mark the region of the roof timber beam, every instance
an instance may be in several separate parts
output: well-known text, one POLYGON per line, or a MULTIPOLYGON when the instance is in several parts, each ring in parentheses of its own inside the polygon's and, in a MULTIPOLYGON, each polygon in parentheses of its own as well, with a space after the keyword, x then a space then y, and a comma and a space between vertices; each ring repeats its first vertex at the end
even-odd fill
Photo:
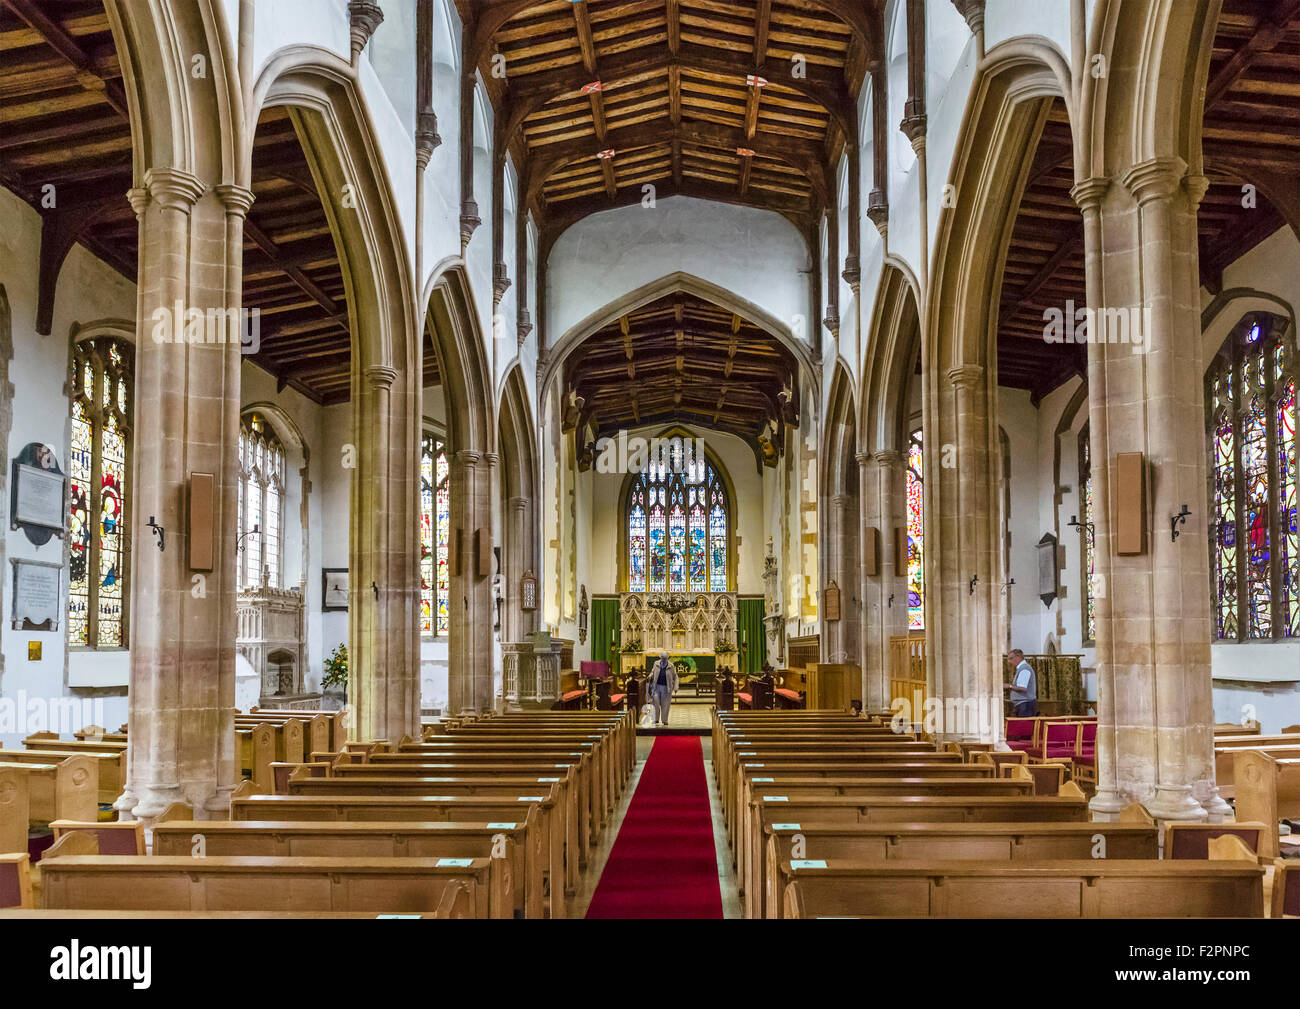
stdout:
MULTIPOLYGON (((593 82, 585 66, 580 65, 512 78, 501 129, 495 144, 499 156, 512 142, 528 117, 555 99, 580 96, 582 87, 593 82)), ((734 77, 742 81, 757 70, 750 57, 694 44, 683 43, 675 53, 667 47, 647 51, 646 55, 622 63, 612 75, 601 80, 602 89, 661 70, 674 68, 734 77)), ((855 142, 857 129, 855 105, 841 75, 809 65, 806 78, 781 79, 780 84, 800 94, 823 108, 845 136, 855 142)))
MULTIPOLYGON (((467 65, 476 66, 490 51, 495 33, 513 18, 534 8, 544 6, 549 0, 459 0, 462 16, 468 16, 469 24, 467 55, 473 60, 467 65)), ((867 51, 869 60, 879 60, 883 51, 883 39, 870 5, 864 0, 807 0, 808 4, 836 17, 850 30, 867 51)), ((680 38, 680 5, 678 0, 668 0, 669 39, 675 34, 680 38)), ((575 5, 585 6, 585 0, 576 0, 575 5)))
MULTIPOLYGON (((828 179, 830 172, 825 162, 810 152, 808 146, 791 142, 784 138, 764 136, 761 141, 747 139, 744 129, 713 123, 692 122, 675 125, 661 123, 644 124, 608 132, 599 150, 611 148, 617 151, 674 143, 688 143, 733 153, 743 148, 752 149, 756 154, 779 160, 800 172, 808 181, 823 204, 829 201, 828 179)), ((529 201, 540 194, 547 179, 568 165, 595 156, 597 151, 569 145, 547 156, 530 159, 525 190, 529 201)))

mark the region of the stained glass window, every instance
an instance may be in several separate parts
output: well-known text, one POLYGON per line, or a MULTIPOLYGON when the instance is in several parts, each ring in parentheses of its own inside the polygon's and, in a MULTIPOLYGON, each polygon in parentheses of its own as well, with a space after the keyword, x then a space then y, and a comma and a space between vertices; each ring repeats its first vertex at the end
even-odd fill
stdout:
POLYGON ((908 448, 906 480, 907 516, 907 559, 908 621, 910 630, 924 630, 923 507, 923 461, 922 434, 919 429, 911 433, 908 448))
POLYGON ((420 553, 421 603, 420 625, 422 634, 441 635, 448 633, 450 583, 448 550, 450 526, 449 465, 447 458, 445 441, 435 434, 426 433, 422 441, 421 468, 421 520, 420 553))
POLYGON ((240 590, 262 587, 263 578, 271 588, 283 588, 283 503, 286 487, 286 465, 284 448, 273 428, 260 414, 250 413, 242 417, 240 435, 239 547, 236 563, 240 590))
POLYGON ((1083 604, 1081 611, 1082 634, 1084 641, 1094 641, 1096 622, 1095 607, 1097 575, 1093 526, 1095 513, 1094 506, 1094 488, 1092 475, 1089 425, 1085 423, 1078 437, 1080 547, 1082 560, 1081 566, 1082 576, 1083 604))
POLYGON ((625 503, 628 591, 728 591, 729 503, 725 485, 710 461, 691 458, 678 439, 672 439, 666 456, 659 460, 652 451, 650 464, 633 481, 625 503))
POLYGON ((78 342, 74 349, 70 468, 68 635, 71 646, 119 648, 127 644, 128 484, 133 401, 133 347, 112 336, 78 342))
POLYGON ((1212 606, 1217 640, 1275 639, 1300 636, 1300 589, 1296 569, 1298 547, 1296 503, 1295 379, 1285 324, 1271 316, 1250 316, 1234 330, 1209 370, 1206 387, 1210 480, 1212 606))

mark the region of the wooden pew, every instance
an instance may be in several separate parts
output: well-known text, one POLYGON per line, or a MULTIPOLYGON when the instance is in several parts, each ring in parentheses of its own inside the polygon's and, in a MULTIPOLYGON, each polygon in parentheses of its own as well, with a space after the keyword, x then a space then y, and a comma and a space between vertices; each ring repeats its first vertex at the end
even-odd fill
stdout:
POLYGON ((565 870, 562 836, 549 828, 558 802, 553 793, 539 801, 526 802, 506 797, 484 798, 466 797, 438 798, 427 796, 341 796, 333 797, 257 795, 236 797, 231 800, 231 822, 348 822, 413 823, 471 822, 500 823, 528 821, 531 807, 536 826, 531 834, 525 855, 528 872, 541 865, 548 890, 548 909, 551 917, 563 917, 565 909, 565 870))
POLYGON ((761 900, 762 886, 767 870, 764 850, 766 827, 773 820, 764 818, 764 811, 788 808, 819 799, 849 799, 855 802, 869 804, 878 799, 919 798, 927 802, 947 798, 966 800, 984 799, 1030 799, 1030 782, 986 777, 961 779, 855 779, 851 781, 800 779, 786 779, 768 783, 755 783, 754 789, 745 796, 745 808, 748 812, 739 825, 737 852, 737 876, 746 899, 751 893, 761 900))
POLYGON ((56 820, 49 824, 56 843, 72 832, 93 836, 96 840, 98 854, 145 855, 147 850, 143 824, 137 821, 92 821, 56 820))
POLYGON ((191 856, 199 845, 205 857, 267 857, 290 858, 314 857, 389 858, 492 858, 509 860, 513 917, 542 918, 545 913, 543 866, 527 856, 531 848, 536 851, 537 813, 529 809, 522 820, 490 823, 485 821, 467 823, 335 822, 172 821, 154 826, 152 854, 164 856, 191 856))
POLYGON ((1271 859, 1279 856, 1278 826, 1281 819, 1300 816, 1300 757, 1275 758, 1269 751, 1242 750, 1235 754, 1235 811, 1238 820, 1265 824, 1267 829, 1261 832, 1258 851, 1261 857, 1271 859))
POLYGON ((35 733, 23 740, 24 747, 30 751, 65 751, 79 755, 94 754, 115 754, 126 753, 127 742, 83 740, 63 740, 53 733, 35 733))
POLYGON ((458 770, 454 773, 431 776, 384 776, 290 777, 289 795, 328 797, 343 795, 394 796, 503 797, 517 800, 524 797, 553 795, 556 801, 555 817, 548 821, 546 828, 557 832, 566 853, 565 889, 570 895, 575 894, 578 881, 579 848, 578 835, 580 821, 572 769, 553 768, 550 774, 542 776, 504 775, 496 772, 480 773, 458 770))
POLYGON ((285 909, 316 911, 431 912, 442 906, 450 891, 467 890, 473 917, 511 917, 512 909, 507 860, 480 858, 321 858, 134 856, 75 856, 50 859, 41 867, 46 908, 220 911, 251 911, 285 909))
POLYGON ((1059 918, 1152 917, 1263 917, 1263 869, 1249 860, 1217 861, 1099 860, 978 862, 974 861, 878 862, 819 860, 781 864, 782 916, 794 918, 836 916, 1059 918))
POLYGON ((879 823, 912 822, 942 823, 957 822, 1083 822, 1089 819, 1086 801, 1076 787, 1073 794, 1047 797, 1025 795, 995 796, 907 795, 863 796, 859 795, 803 797, 759 792, 751 796, 744 840, 738 847, 737 874, 747 901, 747 917, 753 904, 748 895, 760 887, 766 873, 764 840, 768 826, 781 823, 879 823))
POLYGON ((1300 739, 1295 736, 1258 736, 1254 737, 1240 737, 1215 741, 1215 763, 1216 781, 1221 795, 1234 799, 1236 792, 1234 755, 1244 750, 1263 752, 1277 758, 1300 757, 1300 739))
POLYGON ((342 749, 346 739, 346 710, 337 711, 261 709, 255 706, 248 711, 248 717, 271 722, 294 718, 302 720, 306 727, 306 741, 308 750, 331 750, 342 749))
POLYGON ((255 727, 236 727, 236 750, 241 775, 251 781, 260 789, 269 790, 274 787, 274 776, 271 766, 276 760, 276 728, 270 723, 262 723, 255 727))
POLYGON ((274 720, 236 716, 234 724, 237 732, 241 729, 257 730, 260 726, 267 725, 272 728, 274 735, 274 761, 301 763, 310 750, 306 736, 306 725, 302 719, 290 718, 274 720))
POLYGON ((933 823, 883 824, 783 824, 766 827, 765 879, 753 898, 764 902, 755 917, 778 917, 782 910, 779 865, 796 860, 901 861, 917 862, 967 860, 996 861, 1084 860, 1095 857, 1100 850, 1110 859, 1155 859, 1159 857, 1159 832, 1154 824, 1110 823, 933 823))
POLYGON ((1293 860, 1279 859, 1274 860, 1274 873, 1271 898, 1271 918, 1300 917, 1300 865, 1293 860))
POLYGON ((9 762, 0 754, 0 768, 14 769, 28 777, 26 786, 29 818, 33 821, 44 822, 58 819, 95 820, 98 813, 98 764, 91 757, 77 753, 64 757, 48 752, 49 761, 45 762, 9 762))
POLYGON ((0 853, 0 908, 11 908, 30 909, 34 906, 30 859, 26 851, 19 853, 0 853))
POLYGON ((98 786, 97 793, 99 803, 112 804, 123 793, 126 776, 126 754, 125 750, 112 753, 90 753, 80 750, 43 749, 39 750, 10 750, 0 748, 0 763, 48 763, 74 756, 90 760, 96 765, 98 786))
MULTIPOLYGON (((597 760, 607 769, 610 786, 608 793, 611 803, 617 787, 630 776, 634 762, 634 754, 630 757, 625 738, 616 725, 606 727, 581 723, 539 727, 531 723, 512 725, 496 725, 491 720, 437 739, 476 743, 503 743, 509 745, 520 743, 554 743, 591 741, 595 747, 597 760)), ((402 750, 411 750, 412 746, 403 746, 402 750)))
MULTIPOLYGON (((1164 857, 1168 859, 1203 859, 1211 857, 1209 850, 1210 842, 1214 839, 1226 836, 1238 837, 1252 853, 1259 851, 1262 835, 1270 831, 1266 824, 1241 821, 1218 824, 1187 823, 1167 822, 1165 830, 1164 857)), ((1276 826, 1271 831, 1276 838, 1276 826)))
POLYGON ((29 827, 31 819, 28 774, 25 770, 12 766, 0 765, 0 855, 27 853, 29 827))

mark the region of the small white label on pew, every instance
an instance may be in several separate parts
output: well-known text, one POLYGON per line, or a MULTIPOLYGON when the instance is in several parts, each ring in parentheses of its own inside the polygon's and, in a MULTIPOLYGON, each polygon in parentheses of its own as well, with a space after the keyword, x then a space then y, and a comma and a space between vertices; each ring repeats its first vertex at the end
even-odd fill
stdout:
POLYGON ((763 801, 772 802, 783 802, 788 801, 788 797, 784 795, 763 795, 763 801))
POLYGON ((416 914, 377 914, 376 919, 419 919, 423 916, 416 914))
POLYGON ((806 860, 794 860, 790 862, 792 869, 808 869, 827 868, 827 862, 824 860, 806 860))
POLYGON ((751 780, 756 783, 770 783, 775 781, 775 779, 771 777, 756 777, 751 780))
POLYGON ((517 801, 526 802, 538 802, 545 801, 546 796, 524 796, 520 797, 519 796, 517 801))
POLYGON ((554 765, 554 767, 559 768, 566 768, 570 765, 566 764, 558 764, 558 763, 554 765))
POLYGON ((456 799, 456 796, 448 795, 439 795, 435 796, 426 796, 425 798, 434 801, 448 801, 456 799))
POLYGON ((765 763, 751 763, 745 763, 743 767, 750 768, 761 768, 765 766, 765 763))
POLYGON ((743 757, 750 757, 757 756, 757 752, 743 752, 736 755, 743 757))
POLYGON ((511 822, 493 822, 486 824, 486 829, 501 830, 512 830, 517 828, 517 823, 511 822))
POLYGON ((439 858, 436 864, 440 867, 467 867, 472 865, 473 859, 469 858, 439 858))
POLYGON ((540 777, 537 779, 539 783, 552 783, 559 782, 561 779, 557 777, 540 777))
POLYGON ((797 831, 801 829, 800 823, 773 823, 771 826, 773 830, 793 830, 797 831))

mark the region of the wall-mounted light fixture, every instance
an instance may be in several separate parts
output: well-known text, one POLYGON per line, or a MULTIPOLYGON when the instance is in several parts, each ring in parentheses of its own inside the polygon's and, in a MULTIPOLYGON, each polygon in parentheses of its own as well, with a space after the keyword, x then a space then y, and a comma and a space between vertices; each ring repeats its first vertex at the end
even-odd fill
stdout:
POLYGON ((243 553, 246 548, 245 540, 250 537, 255 536, 261 536, 259 524, 255 523, 251 529, 237 537, 237 552, 243 553))
POLYGON ((158 539, 158 544, 160 551, 165 551, 165 528, 155 522, 155 516, 151 515, 147 524, 148 527, 154 532, 158 539))
POLYGON ((970 580, 968 584, 968 595, 973 595, 977 583, 978 583, 979 578, 977 573, 970 580))
POLYGON ((1084 530, 1088 533, 1090 547, 1095 545, 1095 525, 1091 522, 1086 522, 1082 523, 1078 521, 1077 515, 1072 515, 1070 521, 1066 524, 1071 528, 1084 530))
POLYGON ((1179 526, 1185 524, 1187 517, 1191 514, 1186 504, 1182 504, 1180 512, 1170 517, 1171 527, 1171 542, 1176 541, 1180 533, 1179 526))

